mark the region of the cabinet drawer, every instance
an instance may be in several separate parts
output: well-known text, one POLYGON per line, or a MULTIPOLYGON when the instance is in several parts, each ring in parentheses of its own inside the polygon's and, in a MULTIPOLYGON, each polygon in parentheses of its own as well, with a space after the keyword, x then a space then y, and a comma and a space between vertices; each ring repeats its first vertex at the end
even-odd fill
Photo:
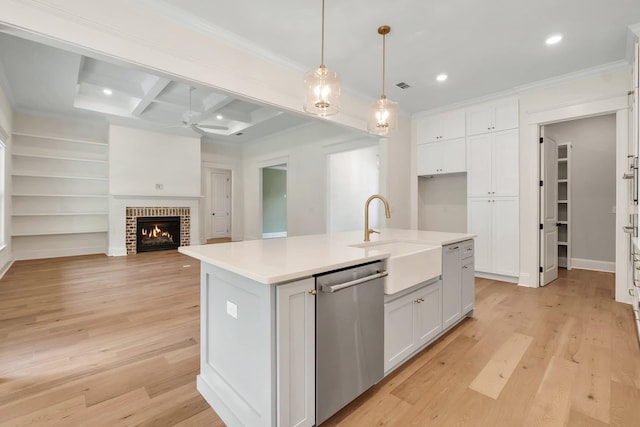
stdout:
POLYGON ((460 246, 461 246, 461 253, 460 258, 462 259, 466 259, 474 256, 474 251, 473 240, 470 241, 462 242, 460 246))

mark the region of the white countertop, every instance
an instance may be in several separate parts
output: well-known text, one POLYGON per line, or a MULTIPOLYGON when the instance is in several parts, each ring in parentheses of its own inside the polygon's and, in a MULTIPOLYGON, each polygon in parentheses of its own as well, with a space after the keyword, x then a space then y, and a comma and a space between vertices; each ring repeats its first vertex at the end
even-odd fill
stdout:
MULTIPOLYGON (((275 284, 294 280, 333 270, 368 262, 387 258, 390 254, 385 251, 372 248, 359 248, 350 246, 363 244, 363 230, 330 234, 314 235, 202 245, 180 247, 179 252, 213 265, 265 284, 275 284)), ((384 241, 408 241, 440 246, 475 238, 473 234, 439 232, 397 229, 382 229, 380 234, 371 235, 372 243, 384 241)))

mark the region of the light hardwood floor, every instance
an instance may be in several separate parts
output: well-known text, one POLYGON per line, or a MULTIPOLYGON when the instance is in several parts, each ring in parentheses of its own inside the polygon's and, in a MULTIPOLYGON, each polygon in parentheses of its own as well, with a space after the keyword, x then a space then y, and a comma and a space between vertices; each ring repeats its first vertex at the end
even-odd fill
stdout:
MULTIPOLYGON (((224 425, 195 390, 195 377, 199 369, 199 262, 172 251, 120 257, 90 256, 16 262, 0 282, 0 425, 21 426, 170 426, 220 426, 224 425)), ((325 426, 432 426, 640 426, 640 355, 630 307, 613 301, 613 275, 579 270, 561 271, 561 278, 546 288, 536 290, 484 279, 476 279, 476 317, 464 322, 326 422, 325 426)))

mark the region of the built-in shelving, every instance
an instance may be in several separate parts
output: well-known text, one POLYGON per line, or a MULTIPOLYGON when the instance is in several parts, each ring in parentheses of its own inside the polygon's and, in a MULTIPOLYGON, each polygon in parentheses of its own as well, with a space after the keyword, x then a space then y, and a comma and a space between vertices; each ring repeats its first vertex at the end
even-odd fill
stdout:
POLYGON ((557 182, 558 188, 558 220, 557 224, 558 230, 558 266, 571 269, 571 227, 570 220, 571 216, 570 191, 570 153, 571 147, 570 143, 562 143, 557 146, 558 161, 557 165, 558 171, 558 178, 557 182))
POLYGON ((12 232, 15 258, 20 259, 102 252, 106 251, 108 224, 108 144, 96 140, 56 135, 48 135, 44 132, 31 132, 17 131, 13 133, 12 172, 12 232))

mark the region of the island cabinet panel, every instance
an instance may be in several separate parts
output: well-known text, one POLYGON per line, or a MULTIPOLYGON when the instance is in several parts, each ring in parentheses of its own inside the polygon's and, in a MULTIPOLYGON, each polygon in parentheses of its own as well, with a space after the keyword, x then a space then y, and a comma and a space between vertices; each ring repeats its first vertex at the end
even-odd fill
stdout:
POLYGON ((443 326, 446 328, 456 323, 462 317, 462 278, 460 252, 460 243, 454 244, 443 247, 443 269, 442 273, 443 289, 443 326))
POLYGON ((475 305, 475 288, 474 265, 474 240, 469 240, 471 241, 464 242, 461 247, 462 269, 462 313, 467 314, 473 310, 475 305))
POLYGON ((276 362, 275 315, 273 309, 275 305, 275 288, 249 279, 203 262, 201 269, 201 371, 198 377, 198 390, 227 425, 275 426, 276 421, 276 362))
POLYGON ((277 414, 278 426, 294 426, 298 427, 311 426, 315 425, 315 297, 311 292, 315 287, 313 277, 301 280, 276 287, 277 360, 277 391, 278 409, 277 414))
POLYGON ((421 347, 425 345, 437 336, 442 330, 441 300, 442 282, 438 280, 417 286, 415 290, 406 293, 391 301, 385 303, 385 326, 384 330, 385 352, 384 371, 388 373, 421 347))

